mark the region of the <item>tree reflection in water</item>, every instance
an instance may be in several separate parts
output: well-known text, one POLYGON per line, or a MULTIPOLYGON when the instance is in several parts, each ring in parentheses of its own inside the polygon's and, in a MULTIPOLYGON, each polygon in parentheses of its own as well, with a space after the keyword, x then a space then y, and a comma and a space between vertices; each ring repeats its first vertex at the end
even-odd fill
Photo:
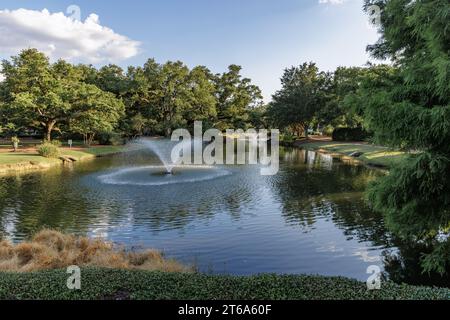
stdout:
MULTIPOLYGON (((393 281, 420 284, 450 285, 449 279, 434 275, 423 275, 419 266, 420 256, 427 248, 401 241, 386 229, 382 216, 372 211, 364 200, 364 191, 368 183, 384 173, 360 166, 344 164, 327 155, 295 149, 281 149, 280 171, 277 175, 265 177, 259 175, 259 168, 244 166, 231 167, 232 175, 198 184, 183 184, 151 188, 102 185, 96 177, 102 173, 130 164, 158 163, 153 154, 138 152, 121 156, 103 158, 69 167, 31 174, 0 177, 0 235, 18 242, 44 226, 64 231, 105 237, 134 246, 142 240, 145 244, 172 248, 174 255, 183 257, 191 252, 202 251, 207 262, 226 261, 234 264, 229 271, 234 272, 303 272, 305 264, 308 272, 328 272, 327 266, 319 265, 335 256, 330 250, 338 250, 343 248, 332 248, 335 234, 342 241, 351 243, 353 248, 362 248, 360 254, 362 259, 374 249, 378 258, 383 260, 385 272, 393 281), (311 257, 306 263, 304 256, 311 257), (320 238, 323 234, 327 239, 320 238)), ((350 256, 338 260, 342 271, 353 265, 357 259, 350 256)), ((356 261, 361 264, 361 269, 368 264, 356 261)))
POLYGON ((328 155, 305 150, 292 150, 288 149, 281 152, 284 162, 283 170, 277 178, 273 190, 281 200, 283 215, 288 223, 297 225, 304 229, 313 228, 315 222, 320 215, 330 218, 343 232, 346 237, 372 242, 376 246, 387 248, 383 252, 383 260, 386 276, 394 281, 399 283, 424 284, 450 287, 450 269, 446 275, 440 275, 436 273, 423 273, 420 263, 422 254, 431 251, 429 247, 417 243, 402 241, 388 230, 383 221, 382 215, 371 210, 368 204, 364 199, 364 190, 368 183, 383 174, 377 170, 358 166, 346 165, 328 155), (314 175, 304 174, 312 171, 316 171, 314 175), (304 165, 306 170, 298 170, 304 165))

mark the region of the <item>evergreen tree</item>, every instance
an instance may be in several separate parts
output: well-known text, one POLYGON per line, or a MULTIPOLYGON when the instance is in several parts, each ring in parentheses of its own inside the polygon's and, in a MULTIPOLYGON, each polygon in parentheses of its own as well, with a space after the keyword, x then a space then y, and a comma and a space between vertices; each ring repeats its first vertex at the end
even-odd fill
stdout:
POLYGON ((382 1, 366 1, 366 8, 374 4, 379 6, 382 10, 379 41, 368 48, 376 58, 389 58, 399 69, 399 77, 393 77, 387 86, 373 86, 365 110, 366 121, 378 141, 394 146, 413 151, 408 160, 391 170, 390 174, 376 182, 370 191, 369 196, 375 208, 385 213, 387 222, 394 232, 408 240, 425 243, 434 250, 423 256, 422 264, 425 271, 436 271, 443 273, 450 271, 450 82, 450 6, 448 0, 386 0, 382 1))

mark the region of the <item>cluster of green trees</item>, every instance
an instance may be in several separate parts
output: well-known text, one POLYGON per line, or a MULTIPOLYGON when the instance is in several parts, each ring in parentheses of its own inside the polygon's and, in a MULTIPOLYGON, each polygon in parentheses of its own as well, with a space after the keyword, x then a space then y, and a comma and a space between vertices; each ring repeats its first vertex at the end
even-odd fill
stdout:
POLYGON ((340 67, 332 73, 320 71, 313 62, 286 69, 281 79, 282 88, 273 95, 273 101, 267 106, 263 104, 261 90, 251 83, 250 79, 241 77, 241 66, 230 65, 227 71, 221 74, 212 74, 204 65, 190 69, 180 61, 161 64, 150 58, 142 67, 128 67, 127 71, 113 64, 97 69, 90 65, 74 65, 61 60, 51 64, 46 56, 34 49, 26 49, 9 61, 3 61, 2 72, 5 78, 0 84, 0 133, 13 136, 28 130, 35 130, 50 141, 53 135, 68 137, 83 136, 86 144, 90 144, 97 137, 110 138, 116 136, 132 137, 154 134, 169 136, 174 128, 191 128, 195 121, 203 121, 205 128, 212 127, 224 130, 228 128, 273 127, 300 135, 307 134, 309 128, 361 127, 364 123, 363 110, 364 98, 360 92, 368 82, 385 81, 389 75, 396 73, 397 68, 385 65, 370 65, 366 67, 340 67))
POLYGON ((396 72, 396 68, 385 64, 377 65, 369 64, 365 67, 339 67, 333 72, 320 71, 314 62, 311 62, 285 69, 281 80, 282 88, 273 95, 272 101, 267 108, 266 119, 271 125, 298 136, 308 135, 308 129, 319 129, 330 135, 333 129, 341 127, 357 128, 365 125, 364 110, 365 102, 360 92, 367 84, 375 79, 382 81, 388 75, 396 72))
POLYGON ((125 136, 134 136, 148 134, 159 134, 170 135, 172 130, 179 127, 188 128, 192 126, 194 121, 203 121, 205 127, 228 128, 245 128, 258 119, 262 105, 262 97, 260 89, 251 83, 250 79, 241 77, 241 66, 231 65, 223 74, 212 74, 205 66, 198 66, 190 69, 180 61, 161 64, 152 59, 148 60, 143 67, 129 67, 126 72, 118 66, 110 65, 97 69, 90 65, 73 65, 62 60, 51 64, 46 56, 34 49, 26 49, 10 60, 2 62, 2 72, 5 78, 0 84, 0 126, 4 133, 13 135, 31 129, 41 132, 49 142, 54 134, 67 136, 76 135, 83 136, 87 145, 100 135, 111 135, 115 132, 125 136))
POLYGON ((61 60, 51 65, 46 56, 34 49, 23 50, 17 57, 12 57, 12 61, 3 61, 2 70, 5 79, 0 86, 0 106, 1 126, 8 132, 16 133, 26 129, 36 128, 42 130, 47 140, 51 140, 52 132, 57 131, 61 133, 65 130, 83 135, 87 139, 92 139, 96 133, 114 129, 125 110, 124 103, 112 93, 103 91, 95 85, 86 80, 87 76, 83 68, 77 67, 61 60))

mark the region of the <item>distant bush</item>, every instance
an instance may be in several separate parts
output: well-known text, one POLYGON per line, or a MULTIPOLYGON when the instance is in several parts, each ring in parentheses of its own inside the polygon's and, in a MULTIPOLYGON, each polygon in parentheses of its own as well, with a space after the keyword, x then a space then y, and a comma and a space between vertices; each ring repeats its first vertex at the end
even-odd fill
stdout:
POLYGON ((98 141, 99 139, 99 144, 104 145, 114 145, 112 146, 122 145, 124 142, 124 140, 121 134, 119 133, 112 132, 108 132, 106 133, 101 133, 99 136, 98 141))
POLYGON ((45 139, 42 142, 42 144, 51 144, 57 147, 61 147, 62 146, 62 142, 58 140, 53 140, 49 141, 45 139))
POLYGON ((296 141, 296 137, 293 135, 289 133, 285 134, 283 134, 280 136, 280 140, 279 142, 281 146, 290 147, 292 147, 295 141, 296 141))
POLYGON ((333 141, 363 141, 369 138, 369 134, 363 129, 359 127, 357 128, 338 128, 333 131, 332 136, 333 141))
POLYGON ((62 142, 58 140, 53 140, 48 143, 50 143, 57 147, 61 147, 62 146, 62 142))
POLYGON ((14 137, 11 137, 11 142, 14 143, 20 143, 20 139, 16 136, 12 136, 14 137))
POLYGON ((17 152, 18 145, 19 147, 20 140, 17 136, 13 136, 12 138, 11 136, 11 142, 13 146, 15 152, 16 150, 17 152))
POLYGON ((39 155, 40 155, 47 158, 57 158, 59 155, 59 147, 55 143, 49 142, 44 142, 44 143, 38 146, 38 151, 39 155))
POLYGON ((281 139, 279 139, 283 142, 287 143, 291 143, 295 141, 296 139, 297 138, 293 135, 289 133, 281 135, 281 139))
POLYGON ((322 135, 328 136, 332 136, 334 129, 334 127, 329 125, 324 128, 322 133, 324 134, 322 135))

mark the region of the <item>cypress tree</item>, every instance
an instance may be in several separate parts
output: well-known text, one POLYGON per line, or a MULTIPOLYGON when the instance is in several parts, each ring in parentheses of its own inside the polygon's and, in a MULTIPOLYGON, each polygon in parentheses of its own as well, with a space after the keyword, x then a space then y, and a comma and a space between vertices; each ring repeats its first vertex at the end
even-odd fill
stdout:
POLYGON ((398 68, 398 75, 391 80, 389 86, 371 88, 370 96, 365 107, 365 116, 368 127, 375 133, 375 139, 382 143, 411 151, 408 159, 392 169, 388 175, 375 182, 369 190, 369 199, 375 208, 385 214, 387 224, 396 234, 409 241, 425 243, 432 249, 422 256, 421 263, 425 272, 436 271, 442 274, 449 272, 450 262, 450 73, 450 2, 446 0, 389 0, 365 1, 365 11, 373 12, 372 4, 379 6, 382 11, 379 28, 380 38, 377 43, 367 48, 375 58, 388 59, 398 68))

